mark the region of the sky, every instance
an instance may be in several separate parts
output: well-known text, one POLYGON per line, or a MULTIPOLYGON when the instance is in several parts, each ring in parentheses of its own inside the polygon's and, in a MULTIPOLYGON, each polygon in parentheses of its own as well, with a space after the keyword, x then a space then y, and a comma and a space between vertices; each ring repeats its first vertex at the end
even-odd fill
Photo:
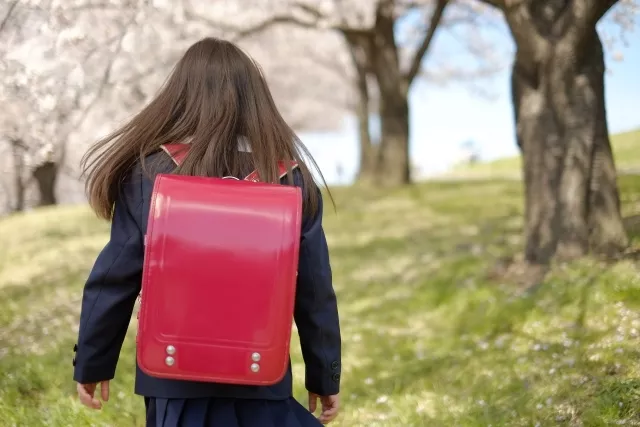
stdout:
MULTIPOLYGON (((410 150, 412 161, 421 171, 421 175, 433 175, 444 172, 460 158, 462 144, 471 140, 478 149, 482 158, 486 160, 517 155, 512 109, 510 99, 509 70, 513 49, 512 40, 506 31, 499 31, 487 36, 499 52, 503 52, 504 68, 489 79, 479 80, 471 83, 455 82, 439 85, 421 81, 413 85, 410 94, 410 150), (473 88, 482 87, 482 94, 473 88)), ((623 55, 623 60, 613 60, 613 50, 606 51, 607 73, 605 79, 605 93, 608 122, 611 133, 616 133, 640 127, 640 17, 636 18, 635 31, 626 35, 626 43, 617 42, 614 51, 623 55)), ((358 146, 356 121, 346 116, 342 130, 329 133, 303 133, 299 135, 314 157, 329 185, 351 183, 358 167, 358 146), (341 164, 342 174, 337 173, 341 164)), ((424 67, 434 66, 430 62, 442 52, 462 52, 460 40, 442 31, 434 40, 433 55, 425 57, 424 67)), ((455 56, 456 64, 471 69, 477 66, 477 59, 462 54, 455 56)), ((612 30, 605 21, 601 27, 603 31, 612 30)))

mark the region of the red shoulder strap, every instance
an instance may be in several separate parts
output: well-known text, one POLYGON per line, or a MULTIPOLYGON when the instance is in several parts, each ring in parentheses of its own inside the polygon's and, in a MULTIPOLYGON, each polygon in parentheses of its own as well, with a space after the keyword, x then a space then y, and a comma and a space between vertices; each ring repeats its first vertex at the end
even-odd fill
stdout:
MULTIPOLYGON (((288 171, 287 166, 287 162, 283 161, 278 161, 278 169, 279 179, 281 179, 287 175, 288 171)), ((257 170, 255 170, 243 179, 246 180, 256 182, 261 181, 257 170)), ((291 170, 298 168, 298 163, 294 161, 289 161, 288 164, 291 170)))
MULTIPOLYGON (((168 154, 177 166, 180 166, 188 153, 190 148, 188 144, 176 143, 169 143, 161 146, 161 149, 168 154)), ((278 161, 278 169, 279 179, 285 177, 288 172, 287 165, 292 171, 298 167, 298 163, 294 161, 287 162, 283 161, 278 161)), ((248 175, 243 179, 248 181, 259 182, 260 178, 257 170, 255 170, 248 175)))
POLYGON ((177 166, 180 166, 188 153, 190 148, 188 144, 176 143, 172 143, 168 144, 161 145, 161 149, 167 153, 171 158, 177 166))

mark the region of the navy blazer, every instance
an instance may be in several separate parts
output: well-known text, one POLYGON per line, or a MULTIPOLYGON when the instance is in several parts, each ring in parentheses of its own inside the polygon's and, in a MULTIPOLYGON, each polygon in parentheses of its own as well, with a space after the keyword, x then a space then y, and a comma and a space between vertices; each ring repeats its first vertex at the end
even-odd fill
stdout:
MULTIPOLYGON (((145 236, 154 177, 145 176, 139 163, 120 186, 119 196, 115 204, 109 242, 99 255, 84 287, 78 341, 74 349, 74 380, 80 383, 92 383, 113 379, 119 355, 141 285, 145 236)), ((298 330, 306 372, 305 384, 308 391, 321 395, 333 395, 339 392, 341 365, 341 340, 336 298, 333 285, 327 245, 322 225, 322 202, 315 216, 303 218, 294 318, 298 330)), ((135 393, 143 396, 166 398, 189 398, 212 397, 263 399, 286 399, 292 395, 291 365, 287 373, 281 382, 272 386, 244 386, 160 379, 149 376, 136 367, 135 393)), ((157 173, 170 173, 175 167, 166 154, 160 152, 149 157, 148 161, 157 173)), ((294 170, 294 184, 302 186, 300 174, 294 170)))

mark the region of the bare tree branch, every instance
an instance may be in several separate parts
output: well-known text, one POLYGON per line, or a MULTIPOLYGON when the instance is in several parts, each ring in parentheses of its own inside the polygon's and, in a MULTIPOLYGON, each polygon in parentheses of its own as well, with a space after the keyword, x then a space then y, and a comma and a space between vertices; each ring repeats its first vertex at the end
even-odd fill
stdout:
POLYGON ((236 30, 235 41, 267 30, 274 25, 283 24, 293 25, 302 28, 312 29, 318 27, 318 20, 308 21, 304 21, 289 15, 277 15, 279 16, 274 16, 252 27, 236 30))
POLYGON ((293 6, 298 8, 303 11, 311 15, 317 19, 322 19, 326 17, 316 8, 310 6, 310 5, 300 2, 294 2, 293 6))
POLYGON ((210 27, 221 30, 226 33, 231 34, 230 39, 236 43, 248 37, 262 33, 275 26, 280 25, 289 25, 304 29, 321 29, 336 30, 346 34, 369 34, 369 30, 354 28, 346 24, 344 21, 336 25, 329 25, 326 17, 320 10, 302 2, 294 2, 291 11, 285 14, 275 14, 267 19, 251 26, 247 27, 236 26, 221 22, 199 14, 195 13, 188 0, 184 0, 185 19, 196 22, 200 22, 210 27), (297 11, 306 16, 305 18, 295 16, 297 11))
POLYGON ((261 22, 250 27, 243 28, 243 27, 231 25, 217 21, 205 16, 195 13, 189 1, 185 0, 183 4, 186 19, 191 21, 200 22, 210 27, 222 30, 222 31, 232 34, 232 40, 237 42, 244 38, 261 33, 276 25, 291 25, 309 29, 318 28, 323 15, 316 9, 302 3, 296 2, 293 6, 307 15, 310 15, 309 19, 300 19, 295 17, 293 13, 275 15, 261 22))
POLYGON ((576 35, 577 41, 581 40, 595 27, 598 22, 619 0, 584 0, 576 1, 574 0, 571 4, 569 11, 574 17, 573 21, 576 28, 576 35))
POLYGON ((119 55, 122 51, 123 47, 123 42, 131 26, 135 21, 135 13, 125 25, 120 35, 118 43, 114 51, 110 55, 97 89, 91 101, 83 110, 75 124, 75 126, 79 126, 85 119, 87 115, 103 94, 105 88, 108 84, 114 64, 119 55))
POLYGON ((438 0, 430 20, 429 26, 421 44, 414 56, 409 70, 405 76, 407 86, 410 86, 421 67, 421 62, 431 43, 442 17, 444 10, 448 3, 448 0, 438 0))
POLYGON ((620 0, 583 0, 581 1, 574 1, 572 4, 572 9, 574 10, 574 14, 578 17, 584 17, 594 25, 601 18, 620 0))
POLYGON ((14 0, 9 6, 8 10, 6 14, 0 23, 0 33, 4 30, 12 14, 16 7, 19 2, 19 0, 14 0))

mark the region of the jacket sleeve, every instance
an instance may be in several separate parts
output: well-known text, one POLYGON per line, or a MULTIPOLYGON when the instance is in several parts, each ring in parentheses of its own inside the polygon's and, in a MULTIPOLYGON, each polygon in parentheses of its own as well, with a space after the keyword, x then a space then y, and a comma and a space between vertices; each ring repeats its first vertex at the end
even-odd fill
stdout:
POLYGON ((294 316, 300 339, 302 352, 306 370, 305 384, 308 391, 323 396, 338 394, 340 386, 341 360, 341 339, 336 296, 333 287, 328 247, 322 225, 322 200, 320 194, 320 205, 314 218, 304 218, 301 240, 297 286, 294 316))
POLYGON ((76 356, 73 361, 74 369, 74 380, 81 383, 91 383, 109 380, 114 377, 119 354, 126 334, 137 296, 140 292, 143 261, 143 239, 142 234, 133 216, 140 208, 142 200, 140 193, 130 181, 124 182, 118 199, 115 204, 111 228, 110 240, 99 255, 86 282, 83 294, 78 341, 74 349, 76 356))

